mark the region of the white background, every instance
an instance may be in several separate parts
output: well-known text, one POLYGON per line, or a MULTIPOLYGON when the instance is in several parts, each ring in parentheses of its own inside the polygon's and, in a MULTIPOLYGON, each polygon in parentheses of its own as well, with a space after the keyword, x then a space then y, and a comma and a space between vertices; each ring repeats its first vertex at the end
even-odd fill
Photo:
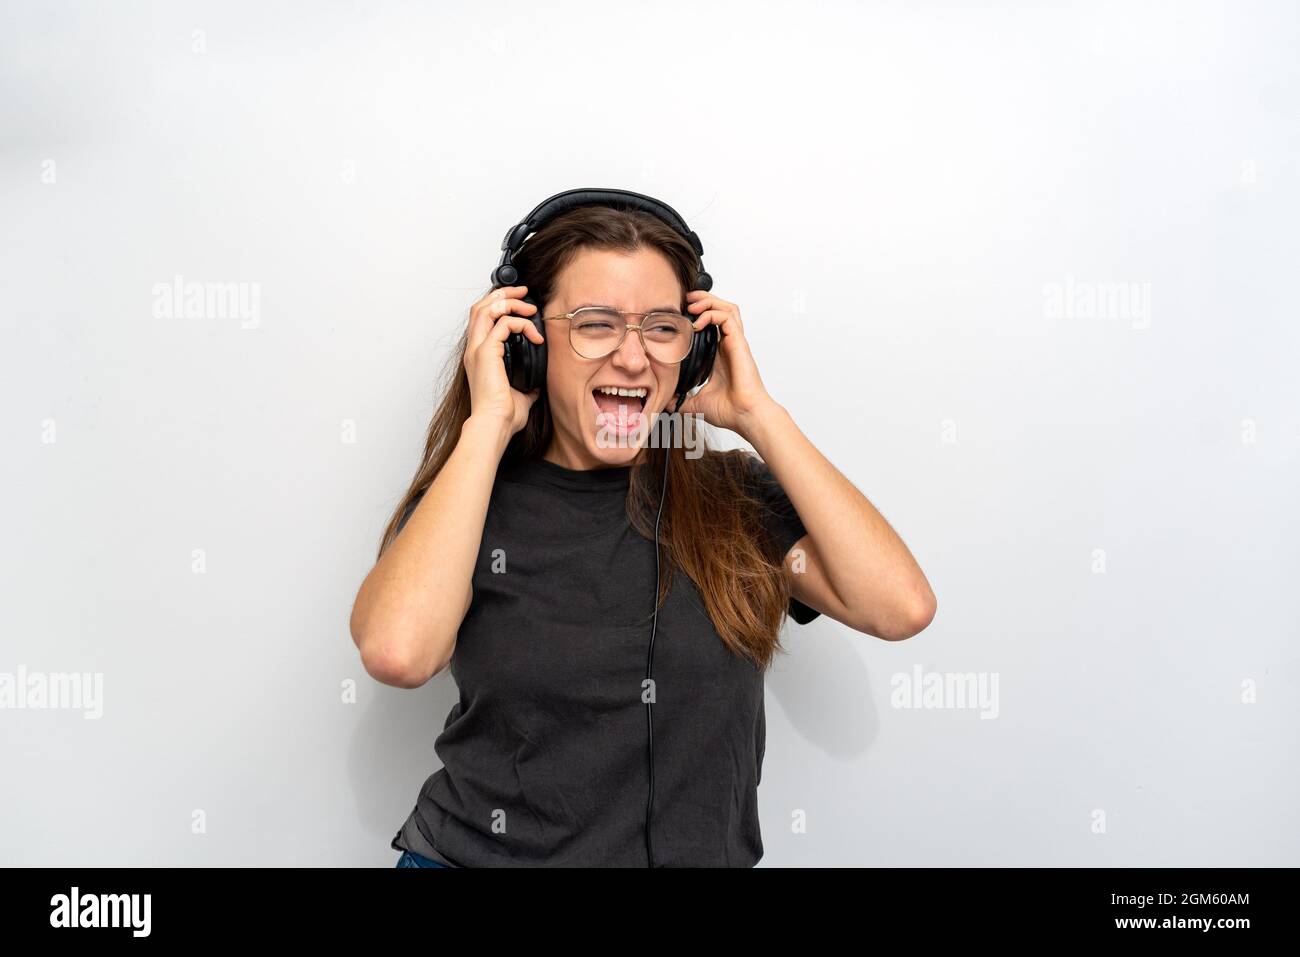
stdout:
POLYGON ((0 710, 0 862, 16 864, 393 864, 389 843, 437 762, 432 745, 457 695, 449 672, 414 692, 379 686, 362 671, 347 617, 386 520, 418 464, 438 376, 471 302, 486 291, 504 232, 545 196, 576 186, 624 187, 665 199, 700 233, 717 295, 738 303, 765 383, 816 444, 881 510, 912 548, 939 596, 937 620, 915 639, 890 645, 824 619, 787 629, 785 655, 768 678, 768 742, 760 799, 767 865, 1300 865, 1300 657, 1295 599, 1300 425, 1297 205, 1300 162, 1297 7, 1292 3, 493 3, 5 3, 0 18, 0 434, 3 438, 0 669, 103 674, 103 718, 66 710, 0 710), (999 713, 891 708, 891 676, 914 669, 999 675, 999 713), (156 317, 154 285, 184 281, 258 283, 261 320, 156 317), (1147 320, 1052 315, 1047 289, 1130 283, 1150 292, 1147 320))

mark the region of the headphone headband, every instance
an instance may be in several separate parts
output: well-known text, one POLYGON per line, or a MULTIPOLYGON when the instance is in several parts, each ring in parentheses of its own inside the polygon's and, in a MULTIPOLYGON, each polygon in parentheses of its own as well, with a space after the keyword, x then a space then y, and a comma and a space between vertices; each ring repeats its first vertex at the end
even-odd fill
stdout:
MULTIPOLYGON (((538 204, 522 221, 507 231, 501 246, 502 258, 491 279, 494 286, 515 285, 519 275, 512 263, 513 258, 528 237, 553 219, 575 208, 589 205, 628 206, 651 214, 668 224, 688 241, 698 256, 703 257, 703 245, 698 236, 671 206, 650 196, 626 190, 603 188, 579 188, 560 192, 538 204)), ((696 279, 695 288, 708 291, 712 286, 712 278, 702 269, 696 279)))

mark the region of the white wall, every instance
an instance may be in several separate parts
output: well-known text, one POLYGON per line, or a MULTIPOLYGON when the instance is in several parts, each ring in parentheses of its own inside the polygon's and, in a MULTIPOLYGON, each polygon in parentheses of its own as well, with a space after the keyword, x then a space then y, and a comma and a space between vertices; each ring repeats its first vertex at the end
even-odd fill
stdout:
POLYGON ((389 842, 436 762, 432 744, 456 696, 449 673, 414 692, 379 686, 365 675, 348 633, 348 613, 386 518, 417 464, 438 373, 471 301, 485 291, 504 231, 546 195, 577 186, 622 186, 666 199, 700 232, 717 294, 740 304, 764 381, 817 444, 878 506, 914 550, 940 598, 937 621, 916 639, 891 645, 823 620, 787 631, 789 654, 769 678, 767 761, 760 796, 768 865, 1294 865, 1300 863, 1297 652, 1298 250, 1297 8, 1291 3, 869 4, 865 3, 419 4, 21 2, 0 14, 0 268, 4 469, 0 669, 102 675, 102 718, 69 709, 1 709, 0 861, 16 864, 393 864, 389 842), (892 677, 914 670, 998 676, 998 713, 892 707, 892 677), (257 319, 157 317, 154 286, 179 276, 258 292, 257 319), (1057 314, 1052 295, 1101 293, 1109 283, 1137 292, 1132 313, 1057 314))

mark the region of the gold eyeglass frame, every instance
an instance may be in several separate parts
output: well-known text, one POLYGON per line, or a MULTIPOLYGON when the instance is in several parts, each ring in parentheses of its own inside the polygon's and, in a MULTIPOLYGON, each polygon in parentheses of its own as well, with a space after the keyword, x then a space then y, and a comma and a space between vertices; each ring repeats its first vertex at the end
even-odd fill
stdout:
POLYGON ((628 331, 635 329, 640 339, 643 350, 650 359, 665 365, 678 365, 688 357, 697 331, 693 328, 694 318, 686 314, 659 310, 651 312, 625 312, 602 306, 585 306, 566 314, 547 317, 541 317, 541 321, 571 320, 582 312, 618 313, 624 324, 623 333, 616 345, 601 356, 593 357, 583 355, 572 341, 572 324, 569 328, 569 344, 579 356, 585 359, 602 359, 616 352, 624 344, 628 331), (646 317, 652 315, 664 315, 687 320, 688 327, 691 334, 688 340, 685 354, 679 359, 670 362, 658 359, 651 355, 642 330, 646 317), (642 323, 632 323, 628 321, 628 316, 640 316, 642 323))

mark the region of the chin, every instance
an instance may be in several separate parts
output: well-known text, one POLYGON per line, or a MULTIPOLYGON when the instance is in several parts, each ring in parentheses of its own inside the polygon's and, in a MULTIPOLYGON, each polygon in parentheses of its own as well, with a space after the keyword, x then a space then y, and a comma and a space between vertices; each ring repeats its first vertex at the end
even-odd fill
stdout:
POLYGON ((598 425, 585 433, 585 442, 591 455, 598 460, 610 466, 618 466, 631 464, 646 443, 645 438, 635 433, 625 436, 604 432, 598 425))

